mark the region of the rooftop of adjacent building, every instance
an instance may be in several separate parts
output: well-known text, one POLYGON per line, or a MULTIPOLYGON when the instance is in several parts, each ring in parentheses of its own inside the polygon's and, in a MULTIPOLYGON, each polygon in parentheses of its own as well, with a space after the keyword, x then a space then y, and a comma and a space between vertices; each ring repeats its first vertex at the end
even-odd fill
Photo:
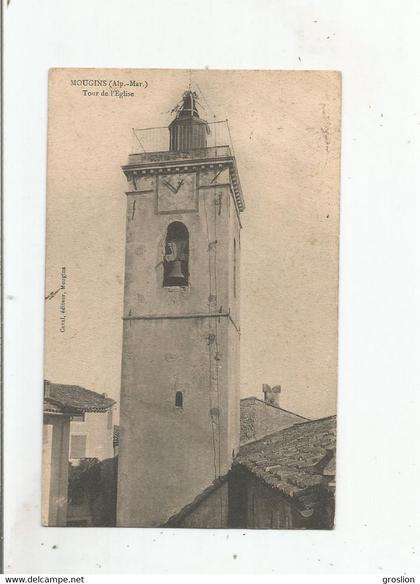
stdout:
POLYGON ((253 396, 241 399, 240 404, 240 445, 245 444, 257 440, 273 432, 282 430, 294 424, 307 421, 307 418, 285 409, 280 406, 279 399, 281 391, 280 385, 272 386, 263 383, 262 389, 263 399, 253 396))
POLYGON ((57 414, 67 414, 72 415, 90 412, 107 412, 116 402, 105 394, 101 394, 77 385, 59 384, 44 380, 44 413, 57 414))
POLYGON ((241 466, 263 481, 267 485, 279 491, 285 496, 292 500, 301 508, 310 508, 321 491, 329 492, 334 487, 336 436, 336 415, 324 418, 301 422, 279 431, 268 435, 261 439, 241 446, 238 456, 235 458, 233 466, 241 466))
POLYGON ((296 413, 286 409, 278 405, 273 404, 266 401, 265 400, 255 396, 248 396, 244 398, 241 398, 241 403, 250 402, 258 402, 268 407, 274 408, 281 411, 285 413, 287 413, 299 418, 303 421, 308 421, 309 419, 296 413))
POLYGON ((269 486, 278 490, 284 495, 297 501, 303 509, 309 504, 305 499, 309 492, 318 491, 324 488, 328 489, 333 486, 331 480, 335 473, 336 416, 332 416, 314 420, 309 420, 300 415, 280 407, 281 386, 262 384, 263 400, 256 397, 249 397, 241 400, 241 445, 238 455, 234 461, 234 465, 241 466, 256 476, 269 486))
POLYGON ((186 517, 198 507, 236 471, 247 473, 266 486, 276 491, 306 518, 311 516, 322 500, 331 499, 335 488, 336 415, 320 419, 304 421, 268 435, 263 438, 241 446, 238 454, 233 462, 232 470, 226 475, 218 478, 179 512, 168 520, 165 526, 177 526, 182 519, 186 517))

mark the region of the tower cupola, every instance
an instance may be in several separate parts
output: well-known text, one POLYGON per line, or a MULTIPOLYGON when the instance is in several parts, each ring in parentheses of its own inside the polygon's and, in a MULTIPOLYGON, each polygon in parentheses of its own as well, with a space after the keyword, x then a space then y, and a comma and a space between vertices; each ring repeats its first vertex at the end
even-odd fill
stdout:
POLYGON ((170 151, 188 151, 207 147, 207 136, 209 129, 206 121, 200 118, 197 108, 198 97, 195 92, 188 90, 183 95, 182 102, 176 109, 177 113, 175 118, 169 126, 170 138, 170 151))

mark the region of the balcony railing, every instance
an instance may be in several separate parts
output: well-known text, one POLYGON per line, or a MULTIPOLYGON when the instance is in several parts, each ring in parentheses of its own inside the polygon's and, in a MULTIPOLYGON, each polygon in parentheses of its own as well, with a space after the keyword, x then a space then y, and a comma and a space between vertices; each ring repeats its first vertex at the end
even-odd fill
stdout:
MULTIPOLYGON (((151 128, 133 129, 133 139, 132 154, 142 154, 158 152, 168 152, 170 145, 170 137, 168 127, 153 127, 151 128)), ((210 122, 207 125, 207 148, 213 148, 223 146, 228 146, 233 153, 229 127, 227 120, 222 121, 210 122)))
POLYGON ((170 150, 170 133, 168 127, 161 127, 133 129, 133 146, 127 166, 122 167, 129 177, 130 172, 143 168, 144 173, 148 169, 170 163, 170 166, 181 166, 183 160, 188 165, 191 161, 196 162, 201 160, 210 164, 214 161, 218 163, 229 162, 231 168, 232 184, 239 210, 243 212, 245 205, 240 184, 236 161, 229 127, 227 119, 222 121, 208 123, 206 139, 208 146, 186 150, 170 150))

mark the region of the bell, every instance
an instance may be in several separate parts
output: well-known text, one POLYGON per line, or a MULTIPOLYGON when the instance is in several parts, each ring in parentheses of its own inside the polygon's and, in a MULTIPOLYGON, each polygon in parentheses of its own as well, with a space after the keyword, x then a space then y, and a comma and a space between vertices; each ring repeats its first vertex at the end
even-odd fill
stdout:
POLYGON ((168 271, 168 277, 167 275, 168 280, 176 280, 180 279, 184 280, 185 278, 183 272, 182 274, 181 265, 181 260, 176 260, 172 261, 168 271))

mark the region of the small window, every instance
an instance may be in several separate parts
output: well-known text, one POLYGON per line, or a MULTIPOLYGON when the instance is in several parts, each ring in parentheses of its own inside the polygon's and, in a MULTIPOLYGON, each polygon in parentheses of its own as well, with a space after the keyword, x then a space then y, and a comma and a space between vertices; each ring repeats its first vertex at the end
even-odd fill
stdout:
POLYGON ((177 391, 175 397, 175 407, 179 408, 183 408, 183 394, 181 391, 177 391))
POLYGON ((188 230, 184 224, 180 222, 173 222, 168 226, 165 244, 165 253, 163 261, 164 270, 163 287, 183 286, 187 286, 189 278, 189 235, 188 230))
POLYGON ((71 421, 78 422, 85 422, 85 415, 83 412, 82 414, 74 415, 72 416, 71 421))
POLYGON ((86 457, 86 446, 87 436, 83 435, 74 434, 71 435, 70 454, 70 459, 80 459, 86 457))
POLYGON ((107 429, 109 430, 113 429, 113 413, 111 408, 107 413, 107 429))

